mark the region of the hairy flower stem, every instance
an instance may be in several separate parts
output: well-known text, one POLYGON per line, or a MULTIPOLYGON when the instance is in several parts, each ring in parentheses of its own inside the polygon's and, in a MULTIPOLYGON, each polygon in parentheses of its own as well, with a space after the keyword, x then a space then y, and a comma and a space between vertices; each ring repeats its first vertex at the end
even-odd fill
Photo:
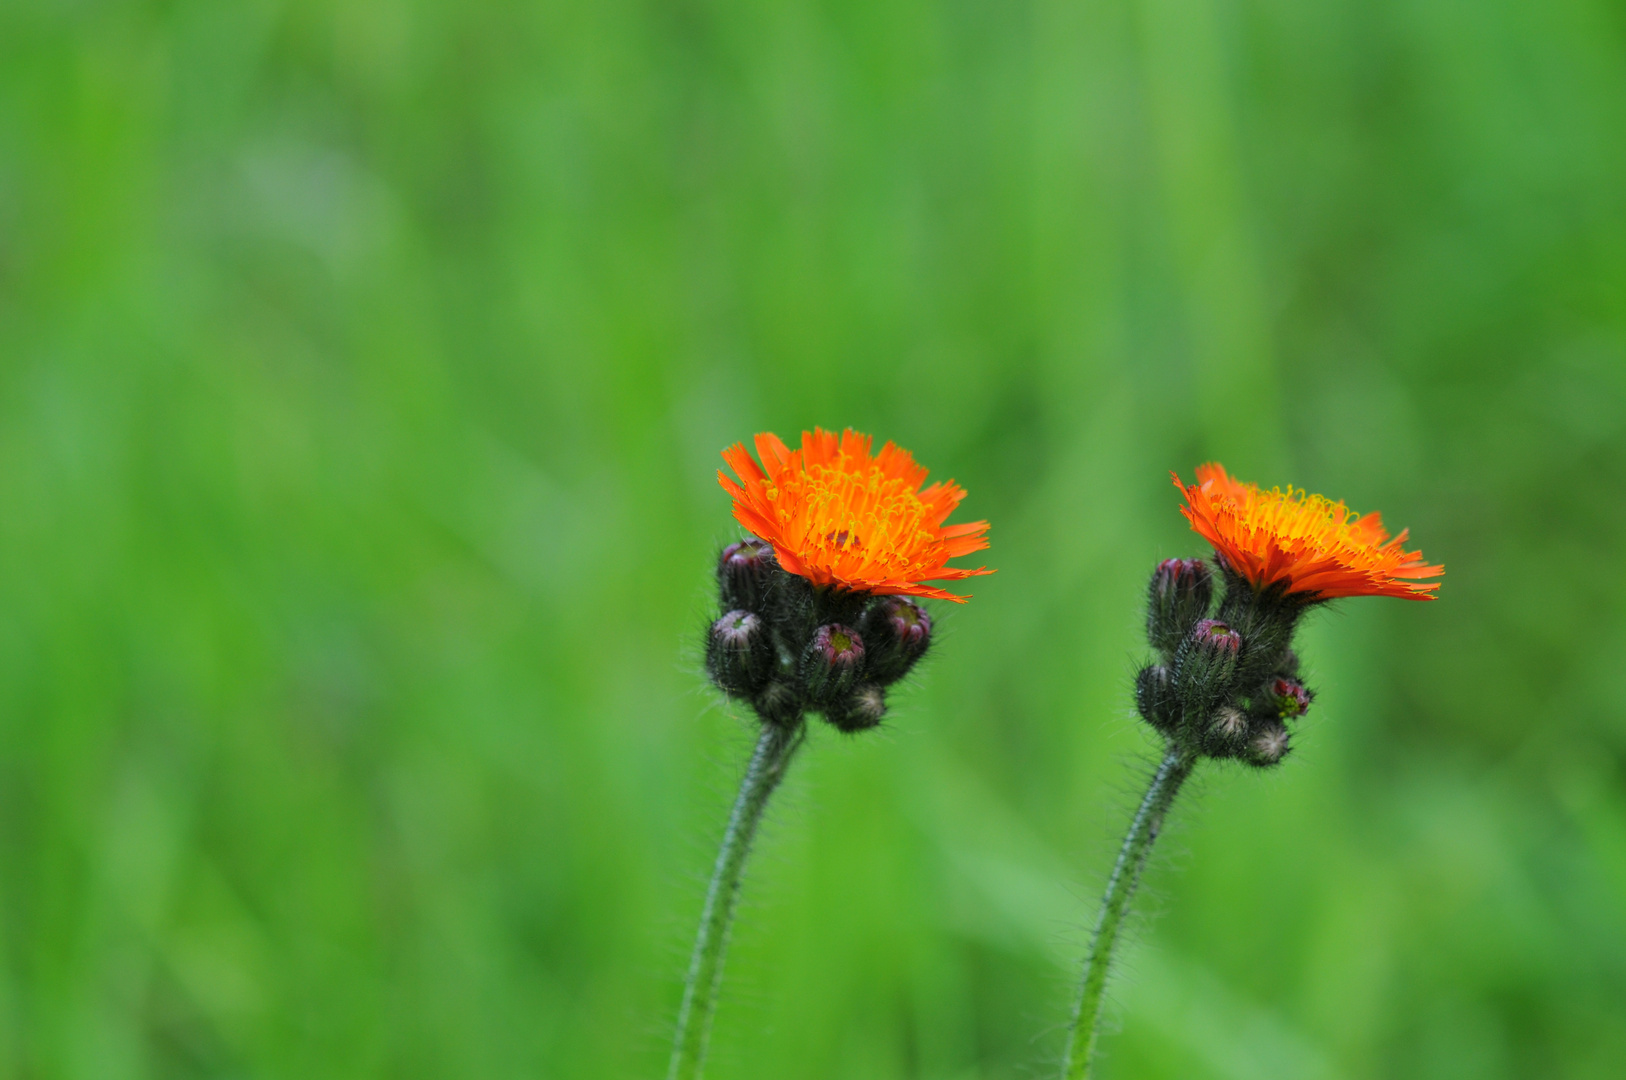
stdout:
POLYGON ((1086 959, 1079 1002, 1072 1025, 1062 1073, 1064 1080, 1088 1080, 1097 1043, 1100 1012, 1113 952, 1132 896, 1152 846, 1178 790, 1194 768, 1196 757, 1191 752, 1170 744, 1133 819, 1108 882, 1094 933, 1086 959))
POLYGON ((799 719, 791 725, 764 724, 728 821, 704 904, 698 934, 685 985, 668 1076, 669 1080, 698 1080, 701 1074, 706 1047, 721 980, 724 956, 746 859, 768 800, 782 778, 791 758, 804 739, 805 723, 799 719))

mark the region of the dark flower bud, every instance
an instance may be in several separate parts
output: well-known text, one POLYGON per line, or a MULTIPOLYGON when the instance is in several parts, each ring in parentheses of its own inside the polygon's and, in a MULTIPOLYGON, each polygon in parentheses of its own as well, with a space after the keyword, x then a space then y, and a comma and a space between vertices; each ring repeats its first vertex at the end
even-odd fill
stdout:
POLYGON ((1195 625, 1190 635, 1190 641, 1200 649, 1234 658, 1241 649, 1241 636, 1237 631, 1224 622, 1216 619, 1203 619, 1195 625))
POLYGON ((1306 713, 1314 697, 1313 692, 1297 679, 1288 677, 1276 677, 1267 683, 1267 693, 1272 713, 1284 719, 1301 717, 1306 713))
POLYGON ((1141 716, 1156 729, 1165 734, 1172 734, 1178 723, 1178 710, 1171 693, 1169 669, 1161 665, 1147 665, 1137 674, 1135 693, 1137 709, 1141 716))
POLYGON ((1207 563, 1199 559, 1168 559, 1159 564, 1153 574, 1149 588, 1147 630, 1150 644, 1170 656, 1190 633, 1194 625, 1208 613, 1213 593, 1212 577, 1207 563))
POLYGON ((1236 756, 1244 750, 1248 740, 1249 730, 1248 717, 1239 709, 1226 705, 1217 710, 1209 717, 1201 740, 1203 752, 1211 757, 1220 758, 1236 756))
POLYGON ((796 690, 790 683, 776 679, 768 682, 752 700, 752 706, 764 722, 781 726, 789 726, 801 719, 802 709, 796 690))
POLYGON ((1180 645, 1175 657, 1174 680, 1177 697, 1186 714, 1194 716, 1206 714, 1213 704, 1223 698, 1235 672, 1242 643, 1241 635, 1225 623, 1214 619, 1205 619, 1198 622, 1180 645))
POLYGON ((759 616, 743 610, 732 610, 712 624, 708 638, 706 657, 707 670, 715 684, 726 692, 738 696, 752 696, 758 693, 768 681, 773 667, 774 649, 767 626, 759 616))
POLYGON ((932 621, 930 615, 922 606, 906 597, 898 596, 884 596, 876 599, 865 609, 860 624, 865 650, 865 661, 870 679, 884 686, 902 678, 925 653, 931 644, 932 621))
POLYGON ((864 668, 865 651, 863 642, 857 632, 841 624, 828 623, 817 628, 801 658, 800 674, 804 690, 809 700, 821 707, 839 700, 848 694, 856 684, 864 668))
POLYGON ((826 720, 844 733, 853 733, 877 726, 885 714, 886 706, 884 688, 874 683, 865 683, 859 685, 851 694, 823 710, 826 720))
POLYGON ((772 546, 763 540, 752 537, 727 546, 720 555, 717 570, 720 597, 724 608, 761 612, 770 580, 778 565, 772 546))
POLYGON ((1279 763, 1288 754, 1290 738, 1285 726, 1278 720, 1269 720, 1257 725, 1247 744, 1243 757, 1248 763, 1258 767, 1268 767, 1279 763))

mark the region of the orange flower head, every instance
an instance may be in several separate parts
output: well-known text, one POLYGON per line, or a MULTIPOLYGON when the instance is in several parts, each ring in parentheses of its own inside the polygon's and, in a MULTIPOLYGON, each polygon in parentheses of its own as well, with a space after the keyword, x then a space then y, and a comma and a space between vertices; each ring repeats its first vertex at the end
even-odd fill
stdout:
POLYGON ((1291 488, 1266 490, 1233 479, 1220 464, 1210 463, 1196 468, 1197 484, 1188 486, 1172 474, 1188 505, 1179 509, 1194 529, 1213 545, 1221 561, 1260 590, 1285 585, 1284 593, 1308 601, 1370 595, 1431 600, 1440 583, 1416 580, 1443 574, 1443 566, 1424 565, 1422 553, 1403 551, 1407 530, 1390 539, 1377 513, 1357 515, 1341 503, 1291 488))
POLYGON ((754 441, 760 465, 739 442, 722 453, 738 480, 718 471, 719 484, 733 497, 733 513, 739 523, 772 545, 781 567, 818 585, 877 595, 909 595, 965 602, 967 598, 923 583, 932 580, 957 580, 994 572, 986 568, 968 569, 947 566, 947 560, 987 548, 987 521, 945 526, 943 522, 967 494, 951 480, 922 488, 928 474, 907 452, 889 441, 873 456, 871 438, 848 429, 840 435, 819 429, 803 433, 801 448, 793 451, 773 433, 758 434, 754 441))

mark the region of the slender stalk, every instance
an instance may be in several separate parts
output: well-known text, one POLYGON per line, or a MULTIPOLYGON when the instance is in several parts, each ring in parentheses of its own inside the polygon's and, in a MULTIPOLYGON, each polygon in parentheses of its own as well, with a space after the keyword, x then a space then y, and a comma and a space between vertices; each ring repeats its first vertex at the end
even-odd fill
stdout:
POLYGON ((1094 934, 1086 959, 1078 1007, 1073 1021, 1062 1073, 1064 1080, 1088 1080, 1098 1037, 1099 1017, 1113 952, 1132 896, 1152 846, 1158 835, 1168 810, 1183 782, 1192 773, 1196 756, 1171 744, 1155 773, 1127 833, 1108 882, 1094 934))
POLYGON ((765 722, 730 815, 703 908, 697 938, 685 984, 668 1076, 669 1080, 697 1080, 701 1076, 704 1057, 721 980, 723 962, 745 862, 768 799, 781 780, 791 758, 803 740, 806 725, 800 720, 788 726, 765 722))

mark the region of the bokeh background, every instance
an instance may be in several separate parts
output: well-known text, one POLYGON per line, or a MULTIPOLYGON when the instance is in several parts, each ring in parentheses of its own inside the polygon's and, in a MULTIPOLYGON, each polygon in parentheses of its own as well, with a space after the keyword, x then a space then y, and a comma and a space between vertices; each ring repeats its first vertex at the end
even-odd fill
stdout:
POLYGON ((712 1080, 963 1080, 1046 1076, 1057 1060, 1086 926, 1154 747, 1129 712, 1145 576, 1161 557, 1199 553, 1167 475, 1213 457, 1265 484, 1294 483, 1382 512, 1448 571, 1439 602, 1349 601, 1311 619, 1302 647, 1320 697, 1286 766, 1268 775, 1211 767, 1174 814, 1115 988, 1104 1078, 1619 1078, 1626 1051, 1626 15, 1604 0, 1038 0, 439 2, 428 0, 7 0, 0 15, 0 1075, 19 1078, 660 1077, 705 878, 752 728, 705 686, 698 660, 715 550, 737 534, 713 475, 722 446, 759 430, 851 425, 895 439, 971 491, 962 516, 991 519, 995 575, 941 619, 941 644, 879 734, 846 740, 821 727, 774 809, 750 877, 713 1044, 712 1080))

